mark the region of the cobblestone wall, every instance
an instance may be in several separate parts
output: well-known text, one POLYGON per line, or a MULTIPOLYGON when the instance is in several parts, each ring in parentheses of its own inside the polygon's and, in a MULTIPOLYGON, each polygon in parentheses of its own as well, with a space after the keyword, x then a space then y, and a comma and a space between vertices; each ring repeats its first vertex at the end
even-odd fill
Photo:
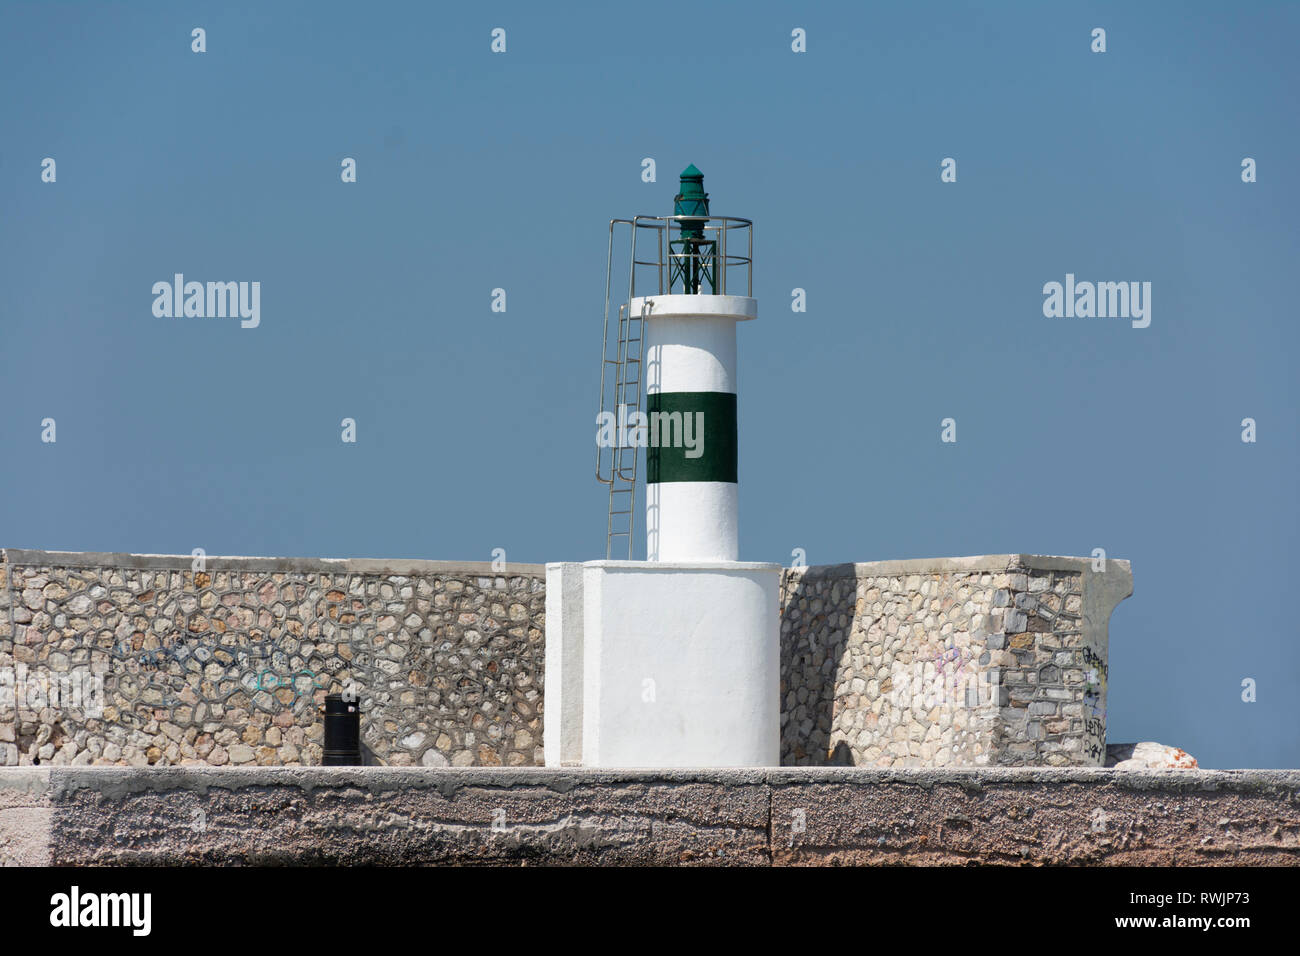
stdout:
POLYGON ((1129 563, 1109 560, 1100 572, 1086 559, 1010 555, 788 569, 782 584, 782 763, 789 765, 849 764, 887 768, 997 765, 1102 766, 1105 758, 1107 624, 1112 607, 1132 591, 1129 563))
POLYGON ((0 765, 61 764, 319 764, 323 729, 317 710, 327 692, 339 692, 351 681, 362 689, 362 738, 373 760, 393 765, 534 765, 542 762, 541 718, 544 648, 544 581, 541 566, 513 566, 498 574, 488 564, 207 558, 201 571, 188 558, 9 551, 0 560, 0 765))

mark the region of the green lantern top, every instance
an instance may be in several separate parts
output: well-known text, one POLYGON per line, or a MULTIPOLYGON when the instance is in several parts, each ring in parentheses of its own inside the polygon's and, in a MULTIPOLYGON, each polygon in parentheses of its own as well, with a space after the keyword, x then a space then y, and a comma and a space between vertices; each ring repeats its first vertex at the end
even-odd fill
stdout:
MULTIPOLYGON (((709 198, 703 187, 703 173, 692 163, 680 175, 679 193, 674 198, 674 215, 683 216, 696 216, 705 217, 709 216, 709 198)), ((703 238, 703 223, 684 223, 680 226, 682 238, 703 238)))

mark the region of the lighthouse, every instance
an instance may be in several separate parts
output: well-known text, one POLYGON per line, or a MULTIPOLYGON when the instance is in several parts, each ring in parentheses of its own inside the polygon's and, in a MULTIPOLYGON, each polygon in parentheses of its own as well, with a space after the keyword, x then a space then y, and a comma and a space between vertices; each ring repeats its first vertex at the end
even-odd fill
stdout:
POLYGON ((756 302, 752 297, 722 293, 727 265, 718 239, 708 238, 709 202, 700 171, 692 164, 682 173, 679 194, 675 197, 676 239, 670 229, 668 294, 631 299, 631 310, 644 317, 648 441, 646 477, 646 559, 653 561, 734 561, 738 559, 738 472, 736 359, 737 323, 756 317, 756 302))
POLYGON ((683 171, 671 215, 610 220, 595 475, 608 489, 605 560, 547 564, 545 755, 547 765, 637 768, 775 766, 779 761, 779 564, 739 561, 737 326, 758 316, 752 292, 753 224, 749 220, 713 214, 701 172, 692 164, 683 171), (637 517, 644 513, 644 560, 636 559, 637 517))

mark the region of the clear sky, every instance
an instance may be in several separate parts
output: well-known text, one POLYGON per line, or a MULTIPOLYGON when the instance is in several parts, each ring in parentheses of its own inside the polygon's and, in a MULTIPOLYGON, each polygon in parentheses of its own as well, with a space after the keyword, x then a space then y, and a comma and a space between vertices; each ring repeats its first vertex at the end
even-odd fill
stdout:
POLYGON ((691 161, 703 169, 714 212, 755 220, 757 321, 739 329, 741 557, 787 563, 800 547, 812 564, 1008 552, 1087 555, 1097 548, 1132 561, 1136 592, 1111 617, 1108 739, 1176 743, 1212 767, 1300 767, 1300 649, 1297 645, 1297 186, 1300 4, 786 3, 5 3, 0 8, 0 547, 178 553, 405 557, 536 562, 604 557, 605 498, 592 473, 607 220, 670 211, 678 172, 691 161), (260 281, 262 321, 154 317, 152 286, 178 273, 197 281, 260 281), (1151 282, 1151 321, 1044 317, 1043 285, 1080 280, 1151 282), (939 181, 943 158, 957 160, 957 182, 939 181), (356 159, 357 183, 341 182, 342 158, 356 159), (1242 158, 1256 159, 1258 182, 1242 183, 1242 158), (807 312, 791 312, 791 289, 806 289, 807 312), (643 158, 656 159, 657 183, 641 181, 643 158), (490 51, 494 27, 506 29, 506 53, 490 51), (342 419, 356 420, 357 442, 341 442, 342 419), (206 53, 191 52, 193 28, 206 29, 206 53), (1091 52, 1093 28, 1106 29, 1106 53, 1091 52), (507 311, 491 312, 492 289, 505 288, 507 311), (792 52, 792 29, 806 29, 806 53, 792 52), (1241 701, 1243 679, 1257 681, 1257 702, 1241 701), (1257 422, 1257 442, 1242 442, 1242 419, 1257 422), (43 158, 55 159, 56 182, 41 182, 43 158), (956 420, 957 442, 939 440, 947 417, 956 420), (56 442, 41 442, 45 418, 56 420, 56 442))

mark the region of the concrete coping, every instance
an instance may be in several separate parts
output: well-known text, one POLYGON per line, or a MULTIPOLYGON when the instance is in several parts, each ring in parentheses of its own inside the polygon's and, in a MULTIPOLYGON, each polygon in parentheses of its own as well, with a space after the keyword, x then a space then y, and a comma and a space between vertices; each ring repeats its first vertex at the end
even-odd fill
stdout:
MULTIPOLYGON (((666 572, 671 571, 729 571, 733 572, 776 571, 783 570, 779 563, 718 561, 712 562, 597 560, 581 562, 581 567, 620 571, 666 572)), ((567 563, 560 562, 546 564, 547 569, 564 567, 567 563)))
MULTIPOLYGON (((258 557, 206 555, 204 571, 325 572, 402 575, 459 574, 489 577, 544 577, 544 564, 507 562, 502 570, 495 569, 492 562, 444 561, 399 558, 385 559, 362 558, 278 557, 258 557)), ((108 567, 144 570, 192 570, 193 555, 167 555, 108 552, 65 552, 7 548, 0 550, 0 563, 31 567, 108 567)))
MULTIPOLYGON (((342 572, 362 574, 457 574, 510 577, 515 576, 544 577, 546 567, 574 563, 617 570, 718 570, 751 571, 782 569, 781 564, 762 562, 659 562, 603 560, 583 562, 507 563, 504 569, 496 570, 491 562, 447 561, 401 558, 342 558, 230 556, 207 555, 205 570, 242 570, 276 572, 342 572)), ((1022 554, 1001 554, 961 557, 890 560, 788 568, 793 574, 825 576, 889 576, 943 572, 1006 571, 1021 568, 1090 571, 1092 558, 1022 554)), ((169 555, 114 552, 75 552, 7 548, 0 550, 0 563, 33 567, 114 567, 145 570, 192 570, 193 555, 169 555)), ((1131 573, 1129 560, 1107 558, 1107 566, 1116 565, 1126 573, 1131 573)))
POLYGON ((647 298, 653 303, 649 313, 650 317, 699 318, 727 317, 738 321, 754 320, 757 316, 757 300, 753 297, 724 294, 664 294, 634 297, 630 304, 633 312, 640 314, 647 298))
MULTIPOLYGON (((957 573, 982 571, 999 572, 1013 571, 1018 569, 1092 571, 1093 559, 1084 557, 1023 554, 998 554, 943 558, 902 559, 789 568, 794 573, 824 576, 892 576, 949 572, 957 573)), ((1115 566, 1127 575, 1131 573, 1130 561, 1107 557, 1105 567, 1115 566)))

